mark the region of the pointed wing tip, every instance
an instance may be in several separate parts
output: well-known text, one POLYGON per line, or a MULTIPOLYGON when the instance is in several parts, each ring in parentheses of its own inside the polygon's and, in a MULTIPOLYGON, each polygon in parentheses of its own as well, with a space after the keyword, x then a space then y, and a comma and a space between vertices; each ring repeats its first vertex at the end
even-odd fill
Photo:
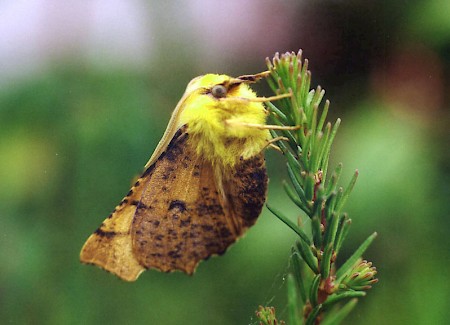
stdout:
POLYGON ((95 260, 88 260, 81 258, 80 259, 81 263, 88 265, 92 265, 107 272, 112 274, 122 280, 128 282, 133 282, 137 280, 141 274, 141 273, 145 271, 145 268, 134 268, 136 269, 126 271, 122 270, 116 270, 104 265, 95 260))
POLYGON ((102 259, 96 258, 96 256, 91 254, 87 249, 85 249, 86 244, 80 252, 80 262, 87 265, 91 265, 95 266, 116 276, 122 280, 129 282, 133 282, 137 280, 141 273, 145 271, 145 268, 140 265, 130 265, 124 269, 123 265, 110 265, 102 259))

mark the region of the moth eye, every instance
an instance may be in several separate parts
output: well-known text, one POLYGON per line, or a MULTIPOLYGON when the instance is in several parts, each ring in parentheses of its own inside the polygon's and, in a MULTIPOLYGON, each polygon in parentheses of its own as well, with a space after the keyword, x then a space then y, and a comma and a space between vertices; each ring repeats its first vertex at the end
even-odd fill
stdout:
POLYGON ((227 92, 227 88, 225 86, 221 85, 215 85, 212 89, 211 91, 212 95, 216 98, 222 98, 226 96, 227 92))

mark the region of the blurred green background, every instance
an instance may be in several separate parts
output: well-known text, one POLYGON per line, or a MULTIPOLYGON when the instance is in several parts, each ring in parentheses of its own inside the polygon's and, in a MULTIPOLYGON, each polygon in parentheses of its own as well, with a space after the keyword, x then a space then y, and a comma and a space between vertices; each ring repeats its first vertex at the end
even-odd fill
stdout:
MULTIPOLYGON (((344 184, 357 167, 361 176, 346 208, 354 221, 342 257, 348 256, 373 230, 380 234, 365 256, 378 268, 380 281, 360 302, 345 324, 446 324, 450 318, 449 251, 449 162, 448 137, 450 78, 450 2, 442 0, 412 1, 206 1, 173 2, 133 0, 88 2, 37 0, 0 1, 0 324, 256 324, 254 312, 260 304, 274 305, 281 319, 287 319, 284 280, 288 267, 289 250, 296 236, 265 209, 257 224, 223 256, 202 263, 194 276, 146 271, 136 283, 126 283, 99 269, 79 264, 79 251, 84 242, 127 192, 132 178, 139 174, 163 133, 171 112, 191 78, 212 71, 234 75, 255 73, 265 69, 264 58, 280 51, 303 49, 313 75, 313 87, 319 84, 327 90, 326 97, 331 100, 330 119, 343 118, 334 146, 332 163, 344 162, 344 184)), ((275 152, 266 154, 271 178, 268 201, 294 217, 299 213, 282 192, 283 162, 275 152)), ((262 94, 268 94, 265 84, 254 87, 262 94)))

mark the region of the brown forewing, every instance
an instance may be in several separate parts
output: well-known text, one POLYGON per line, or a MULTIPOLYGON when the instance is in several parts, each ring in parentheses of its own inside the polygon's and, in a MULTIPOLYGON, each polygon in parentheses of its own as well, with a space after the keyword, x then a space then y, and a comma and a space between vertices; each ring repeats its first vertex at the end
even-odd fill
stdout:
POLYGON ((249 226, 253 225, 260 213, 264 203, 267 184, 264 162, 262 155, 240 162, 230 175, 223 175, 225 199, 221 194, 217 186, 212 165, 197 154, 194 148, 188 140, 188 134, 186 133, 169 146, 166 154, 160 158, 153 172, 152 178, 142 196, 140 206, 137 211, 132 225, 133 249, 139 262, 147 268, 154 268, 164 271, 180 270, 192 275, 199 261, 215 254, 222 254, 249 226))
POLYGON ((145 268, 155 268, 165 272, 179 270, 192 274, 200 261, 216 254, 221 254, 256 221, 264 204, 267 184, 264 160, 262 154, 246 160, 242 160, 229 172, 223 175, 223 196, 218 190, 212 165, 197 154, 195 149, 188 140, 189 135, 183 127, 174 137, 163 154, 144 173, 121 203, 88 240, 82 250, 81 257, 82 262, 95 264, 115 274, 125 280, 134 281, 145 268))
MULTIPOLYGON (((153 172, 158 163, 157 162, 148 167, 130 190, 126 196, 93 234, 88 239, 84 245, 80 253, 80 260, 84 263, 96 265, 116 275, 124 280, 131 281, 135 281, 145 268, 140 264, 133 251, 131 232, 131 226, 140 202, 144 191, 152 181, 153 172)), ((179 130, 170 145, 178 139, 183 130, 179 130)))

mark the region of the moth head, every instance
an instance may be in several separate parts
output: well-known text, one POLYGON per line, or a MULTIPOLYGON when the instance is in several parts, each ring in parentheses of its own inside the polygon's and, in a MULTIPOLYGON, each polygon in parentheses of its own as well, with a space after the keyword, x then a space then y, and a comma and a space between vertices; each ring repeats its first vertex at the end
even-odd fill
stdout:
POLYGON ((218 107, 220 102, 224 103, 228 100, 245 99, 251 99, 257 97, 254 91, 249 86, 250 83, 254 83, 262 78, 266 77, 268 73, 264 72, 256 75, 244 75, 236 78, 227 75, 207 74, 193 79, 188 85, 185 95, 196 98, 205 103, 209 102, 212 104, 216 103, 218 107))
MULTIPOLYGON (((215 133, 225 133, 229 136, 233 136, 231 129, 235 130, 242 133, 239 129, 245 129, 243 133, 256 132, 250 131, 248 127, 229 127, 229 121, 239 121, 242 123, 265 124, 267 113, 262 100, 257 95, 250 87, 251 84, 266 76, 266 73, 255 75, 247 75, 239 77, 231 77, 227 75, 207 74, 194 79, 189 83, 185 93, 177 107, 175 113, 178 126, 188 124, 191 132, 207 132, 213 128, 215 133)), ((245 137, 245 134, 239 137, 245 137)))
POLYGON ((260 152, 271 136, 267 130, 249 127, 248 124, 262 125, 266 123, 267 112, 262 101, 249 86, 261 78, 259 75, 232 77, 226 75, 208 74, 194 79, 189 83, 186 92, 176 110, 175 118, 178 128, 186 124, 192 139, 196 139, 196 150, 212 161, 220 161, 227 165, 233 165, 240 156, 249 157, 260 152))

